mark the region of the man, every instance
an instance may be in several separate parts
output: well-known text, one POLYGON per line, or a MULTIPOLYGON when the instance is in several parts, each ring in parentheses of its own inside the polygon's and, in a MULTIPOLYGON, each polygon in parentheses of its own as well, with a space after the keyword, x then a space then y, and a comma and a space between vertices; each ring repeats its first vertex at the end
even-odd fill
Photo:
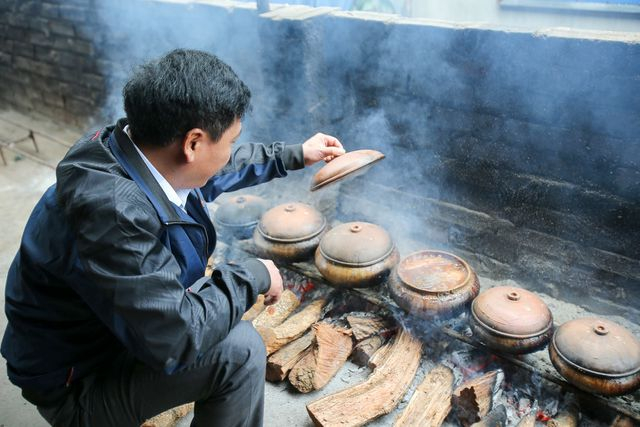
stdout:
POLYGON ((301 145, 234 144, 241 131, 241 119, 249 105, 250 91, 228 66, 214 56, 200 51, 177 50, 143 66, 125 86, 123 93, 127 118, 79 140, 57 167, 57 183, 45 192, 27 223, 20 249, 10 268, 6 288, 6 312, 9 322, 2 344, 2 355, 6 358, 9 377, 51 425, 96 426, 139 426, 143 420, 183 403, 196 401, 193 425, 246 426, 262 425, 265 352, 260 338, 250 324, 239 319, 262 292, 272 304, 282 293, 282 279, 271 261, 251 259, 241 263, 217 266, 211 277, 204 276, 205 267, 215 245, 215 233, 204 204, 220 194, 267 181, 321 160, 328 161, 344 152, 338 139, 319 133, 301 145))

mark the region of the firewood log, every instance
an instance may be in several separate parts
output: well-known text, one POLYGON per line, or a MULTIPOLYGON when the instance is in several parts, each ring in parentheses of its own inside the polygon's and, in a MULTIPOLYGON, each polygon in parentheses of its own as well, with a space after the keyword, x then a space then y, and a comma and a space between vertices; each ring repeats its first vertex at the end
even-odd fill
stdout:
POLYGON ((361 426, 372 420, 393 410, 406 392, 414 377, 420 362, 422 351, 422 345, 420 341, 415 339, 404 330, 397 335, 386 357, 378 366, 365 382, 317 400, 307 405, 307 410, 315 425, 325 427, 334 426, 338 427, 361 426))
POLYGON ((265 299, 264 295, 260 294, 257 299, 256 303, 251 307, 245 313, 242 317, 242 320, 252 321, 265 309, 264 300, 265 299))
POLYGON ((360 341, 375 334, 378 334, 394 328, 395 326, 392 320, 383 318, 378 316, 364 316, 348 315, 346 318, 356 341, 360 341))
POLYGON ((266 380, 273 382, 278 382, 284 380, 298 361, 304 357, 307 353, 311 351, 311 345, 313 341, 313 333, 310 332, 291 342, 273 354, 268 358, 266 372, 266 380))
POLYGON ((194 409, 194 403, 189 403, 171 409, 157 415, 152 418, 145 421, 140 427, 174 427, 178 420, 186 415, 194 409))
POLYGON ((252 322, 256 329, 274 327, 279 325, 299 306, 300 302, 297 296, 291 290, 285 290, 282 294, 278 302, 265 308, 252 322))
POLYGON ((414 426, 429 427, 439 427, 447 416, 451 408, 451 396, 453 389, 454 376, 452 371, 447 366, 439 365, 429 372, 423 381, 416 389, 409 403, 395 423, 393 427, 410 427, 414 426))
POLYGON ((306 393, 323 388, 345 363, 352 350, 352 340, 350 331, 327 323, 320 323, 313 326, 314 338, 311 351, 302 358, 292 369, 289 375, 289 381, 299 392, 306 393))
POLYGON ((535 412, 532 411, 521 418, 517 425, 517 427, 534 427, 535 425, 536 420, 536 416, 535 412))
POLYGON ((358 343, 354 348, 351 355, 351 360, 359 366, 366 366, 371 358, 376 352, 384 343, 384 339, 379 335, 375 335, 370 337, 366 338, 358 343))
POLYGON ((633 420, 625 415, 620 415, 619 413, 613 421, 611 425, 611 427, 632 427, 635 425, 633 420))
POLYGON ((506 426, 507 418, 506 409, 503 405, 499 405, 490 411, 482 420, 471 425, 471 427, 502 427, 506 426))
POLYGON ((459 386, 453 393, 452 400, 454 411, 460 423, 466 427, 483 419, 492 408, 494 395, 496 395, 501 387, 505 376, 501 370, 495 370, 470 380, 459 386))
POLYGON ((392 343, 386 343, 379 348, 373 355, 369 360, 368 365, 370 369, 374 370, 386 360, 388 353, 392 347, 392 343))
POLYGON ((320 319, 326 300, 320 299, 308 304, 304 309, 290 317, 281 324, 273 328, 265 328, 261 327, 257 328, 265 344, 268 356, 273 353, 288 343, 301 336, 317 321, 320 319))

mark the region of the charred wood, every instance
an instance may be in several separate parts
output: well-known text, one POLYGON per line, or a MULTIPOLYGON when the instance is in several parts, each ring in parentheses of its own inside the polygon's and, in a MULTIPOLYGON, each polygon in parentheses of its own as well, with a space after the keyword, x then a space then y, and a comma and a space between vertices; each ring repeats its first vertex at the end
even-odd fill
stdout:
POLYGON ((359 342, 354 348, 351 355, 351 360, 359 366, 366 366, 371 358, 378 350, 384 343, 384 338, 379 335, 374 335, 359 342))
POLYGON ((494 401, 494 396, 497 396, 500 391, 505 376, 501 370, 495 370, 470 380, 464 383, 455 390, 452 397, 452 402, 456 416, 460 422, 465 427, 480 421, 491 411, 494 401))

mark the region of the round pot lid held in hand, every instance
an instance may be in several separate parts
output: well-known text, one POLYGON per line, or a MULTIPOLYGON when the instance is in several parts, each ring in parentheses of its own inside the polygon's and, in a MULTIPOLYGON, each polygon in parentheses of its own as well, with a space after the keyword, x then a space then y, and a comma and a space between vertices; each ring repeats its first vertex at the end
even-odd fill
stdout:
POLYGON ((392 252, 395 247, 390 235, 384 229, 377 225, 365 222, 350 222, 339 225, 328 232, 322 239, 319 246, 320 253, 328 260, 335 263, 347 266, 362 267, 375 264, 388 257, 392 252))
POLYGON ((311 206, 303 203, 287 203, 276 206, 264 213, 257 227, 258 232, 266 239, 277 242, 289 243, 298 242, 310 239, 319 234, 326 228, 326 220, 320 212, 311 206))
POLYGON ((570 365, 588 373, 614 378, 628 376, 640 371, 640 341, 628 330, 614 322, 600 318, 591 317, 573 320, 563 324, 555 332, 552 342, 559 356, 570 365))
POLYGON ((535 293, 516 287, 503 286, 493 288, 483 292, 473 300, 471 311, 476 320, 486 329, 498 335, 514 338, 528 338, 537 336, 546 332, 553 326, 552 315, 546 304, 535 293))
POLYGON ((326 185, 341 179, 384 158, 384 154, 375 150, 364 149, 348 152, 333 159, 319 170, 313 177, 310 190, 314 191, 326 185))
POLYGON ((246 226, 251 226, 257 224, 267 207, 267 202, 261 197, 250 195, 240 195, 231 198, 220 205, 214 215, 214 220, 219 224, 223 226, 239 227, 246 226))

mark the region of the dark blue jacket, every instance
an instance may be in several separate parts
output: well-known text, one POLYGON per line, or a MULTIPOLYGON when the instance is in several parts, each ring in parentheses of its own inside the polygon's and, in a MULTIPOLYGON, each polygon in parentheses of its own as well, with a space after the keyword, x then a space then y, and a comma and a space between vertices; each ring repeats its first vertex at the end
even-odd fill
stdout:
POLYGON ((224 192, 262 183, 304 166, 301 146, 238 144, 228 165, 202 188, 191 192, 186 205, 187 213, 169 201, 122 129, 126 122, 122 121, 82 139, 73 146, 57 167, 57 181, 38 202, 26 226, 20 248, 9 270, 6 287, 6 314, 9 322, 2 341, 1 353, 6 358, 10 380, 22 388, 45 391, 63 387, 109 363, 121 352, 129 351, 144 363, 170 373, 194 363, 201 355, 227 335, 243 314, 270 285, 269 274, 263 264, 253 258, 242 263, 217 266, 211 277, 204 276, 207 261, 214 249, 216 237, 205 204, 224 192))

